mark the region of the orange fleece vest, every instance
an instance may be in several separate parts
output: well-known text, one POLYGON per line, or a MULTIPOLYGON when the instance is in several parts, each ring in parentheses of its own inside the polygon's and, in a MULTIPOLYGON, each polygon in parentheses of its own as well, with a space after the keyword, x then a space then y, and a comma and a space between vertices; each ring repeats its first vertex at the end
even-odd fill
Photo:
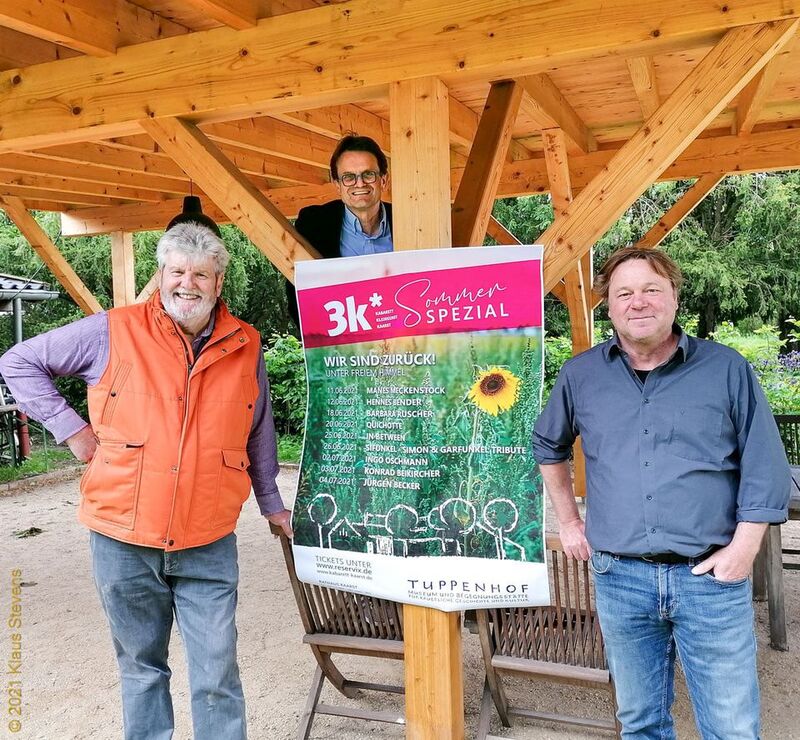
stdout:
POLYGON ((125 542, 173 551, 208 544, 232 532, 251 487, 246 449, 258 394, 255 370, 261 351, 259 335, 254 328, 232 316, 222 302, 218 301, 213 333, 197 358, 176 323, 165 313, 157 291, 150 302, 109 310, 109 363, 99 382, 88 389, 89 416, 100 446, 81 480, 82 500, 78 518, 93 530, 125 542))

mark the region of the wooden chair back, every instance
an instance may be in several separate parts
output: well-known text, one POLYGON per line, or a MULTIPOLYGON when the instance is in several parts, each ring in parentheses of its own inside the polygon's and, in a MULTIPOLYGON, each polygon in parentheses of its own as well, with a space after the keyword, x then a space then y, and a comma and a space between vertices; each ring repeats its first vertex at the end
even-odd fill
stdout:
POLYGON ((548 536, 546 544, 551 590, 551 605, 543 607, 522 607, 480 610, 477 614, 478 627, 486 670, 486 681, 478 734, 480 740, 488 737, 492 701, 504 726, 510 726, 512 717, 531 718, 610 730, 620 734, 616 719, 578 717, 546 712, 510 704, 504 689, 502 675, 507 674, 594 688, 603 688, 610 692, 614 711, 613 686, 607 665, 599 622, 594 606, 592 581, 588 562, 567 559, 557 536, 548 536))
POLYGON ((291 543, 279 528, 271 524, 271 530, 280 540, 289 578, 305 633, 302 641, 310 646, 318 666, 315 672, 298 729, 297 737, 305 740, 309 735, 315 716, 321 714, 400 724, 404 724, 404 712, 375 711, 354 706, 330 705, 319 701, 324 682, 328 681, 342 694, 351 699, 356 698, 361 689, 401 694, 405 693, 402 686, 372 683, 347 679, 334 664, 332 656, 337 653, 402 660, 404 655, 402 605, 395 602, 300 582, 297 576, 291 543))

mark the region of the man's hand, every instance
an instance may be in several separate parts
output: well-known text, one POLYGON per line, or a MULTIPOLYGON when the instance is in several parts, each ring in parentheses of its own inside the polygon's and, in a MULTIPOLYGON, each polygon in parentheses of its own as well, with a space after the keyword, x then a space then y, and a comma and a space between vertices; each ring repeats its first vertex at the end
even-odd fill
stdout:
POLYGON ((293 531, 291 527, 291 512, 285 509, 281 511, 264 516, 268 521, 280 527, 290 540, 293 536, 293 531))
POLYGON ((564 551, 568 557, 584 561, 589 559, 591 555, 591 548, 584 534, 584 521, 578 517, 565 523, 559 523, 559 535, 564 551))
POLYGON ((91 461, 96 451, 98 444, 91 425, 87 425, 79 431, 65 440, 69 448, 75 457, 79 460, 87 463, 91 461))
POLYGON ((692 570, 692 574, 699 575, 711 572, 718 581, 734 581, 743 579, 749 576, 762 539, 768 525, 759 523, 740 522, 737 526, 733 539, 727 546, 720 549, 698 564, 692 570))

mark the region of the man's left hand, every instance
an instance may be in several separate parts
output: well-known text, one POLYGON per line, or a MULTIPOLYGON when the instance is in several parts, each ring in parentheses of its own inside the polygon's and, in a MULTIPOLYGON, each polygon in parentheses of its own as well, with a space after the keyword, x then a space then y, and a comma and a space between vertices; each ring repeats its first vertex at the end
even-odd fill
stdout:
POLYGON ((281 511, 264 516, 268 521, 280 527, 290 540, 293 536, 293 531, 291 527, 291 511, 285 509, 281 511))
POLYGON ((696 565, 692 570, 693 575, 700 575, 711 572, 716 579, 722 581, 734 581, 743 579, 749 576, 762 539, 768 525, 760 523, 740 522, 730 543, 696 565))

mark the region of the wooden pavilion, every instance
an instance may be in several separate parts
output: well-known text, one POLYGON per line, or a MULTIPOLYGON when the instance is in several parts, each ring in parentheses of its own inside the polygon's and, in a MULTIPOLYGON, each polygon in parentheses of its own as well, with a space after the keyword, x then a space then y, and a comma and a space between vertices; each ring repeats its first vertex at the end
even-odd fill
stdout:
MULTIPOLYGON (((492 202, 499 197, 550 191, 557 219, 538 240, 546 246, 545 286, 568 306, 576 351, 589 346, 594 298, 591 289, 591 246, 648 186, 659 179, 696 178, 696 183, 642 240, 653 247, 728 173, 800 167, 800 45, 796 44, 800 6, 791 0, 676 0, 668 4, 627 0, 348 0, 10 0, 0 3, 0 205, 86 313, 100 306, 30 214, 31 209, 62 212, 63 235, 111 234, 116 304, 134 302, 132 232, 163 228, 190 192, 201 196, 206 212, 218 221, 234 222, 290 280, 294 261, 317 256, 288 222, 302 206, 336 197, 326 165, 337 138, 349 131, 374 137, 390 157, 396 248, 480 245, 487 232, 503 244, 517 241, 491 218, 492 202)), ((459 616, 408 606, 406 616, 406 669, 408 738, 457 738, 464 735, 459 616)))

